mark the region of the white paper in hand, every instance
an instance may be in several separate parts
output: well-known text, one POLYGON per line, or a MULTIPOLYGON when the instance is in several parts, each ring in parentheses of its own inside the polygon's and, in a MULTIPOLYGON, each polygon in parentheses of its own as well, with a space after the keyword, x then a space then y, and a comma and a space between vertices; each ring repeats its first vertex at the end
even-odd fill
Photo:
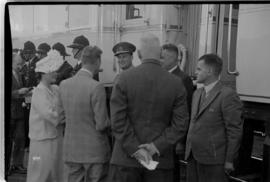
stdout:
POLYGON ((157 166, 159 163, 159 162, 151 160, 150 160, 149 164, 146 164, 146 162, 142 160, 139 160, 139 161, 143 166, 149 170, 155 170, 157 166))

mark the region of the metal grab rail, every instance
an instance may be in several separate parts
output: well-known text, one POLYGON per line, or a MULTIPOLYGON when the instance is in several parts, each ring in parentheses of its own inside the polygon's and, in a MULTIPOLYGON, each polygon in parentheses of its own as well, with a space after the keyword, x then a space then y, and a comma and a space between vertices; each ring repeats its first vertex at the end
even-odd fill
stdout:
POLYGON ((229 7, 229 13, 228 28, 228 38, 227 45, 228 59, 228 63, 227 72, 228 74, 238 76, 239 74, 239 73, 236 69, 233 71, 230 70, 230 52, 231 42, 231 38, 232 22, 232 4, 230 4, 229 7))

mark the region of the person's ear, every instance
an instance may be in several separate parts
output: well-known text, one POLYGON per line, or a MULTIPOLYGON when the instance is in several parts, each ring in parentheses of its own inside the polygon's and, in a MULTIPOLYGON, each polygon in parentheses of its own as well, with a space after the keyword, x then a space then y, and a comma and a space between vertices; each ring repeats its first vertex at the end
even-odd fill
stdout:
POLYGON ((140 50, 137 50, 137 53, 140 60, 142 60, 142 56, 140 50))

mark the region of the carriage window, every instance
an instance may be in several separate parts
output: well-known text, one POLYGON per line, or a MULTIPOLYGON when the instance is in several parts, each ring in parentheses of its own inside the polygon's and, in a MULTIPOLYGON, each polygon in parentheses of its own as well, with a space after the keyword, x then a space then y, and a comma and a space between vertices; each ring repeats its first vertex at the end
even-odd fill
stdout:
POLYGON ((145 5, 140 5, 130 4, 132 5, 127 5, 126 8, 126 18, 127 20, 131 19, 135 19, 142 18, 144 15, 144 11, 145 5))

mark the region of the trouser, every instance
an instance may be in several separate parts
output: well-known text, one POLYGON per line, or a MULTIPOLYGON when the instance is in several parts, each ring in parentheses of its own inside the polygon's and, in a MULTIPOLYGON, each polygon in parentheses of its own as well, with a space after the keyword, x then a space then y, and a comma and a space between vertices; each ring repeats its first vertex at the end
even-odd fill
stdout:
POLYGON ((152 171, 149 170, 145 168, 128 167, 111 164, 109 173, 108 180, 107 182, 173 182, 173 169, 156 169, 152 171))
POLYGON ((187 182, 228 182, 228 178, 225 173, 224 166, 225 165, 214 165, 202 164, 195 160, 192 154, 191 154, 187 162, 188 162, 187 167, 187 182))
POLYGON ((65 164, 67 167, 67 182, 105 182, 108 172, 108 163, 79 163, 69 162, 65 162, 65 164))
POLYGON ((270 146, 268 145, 264 145, 263 154, 263 180, 261 181, 266 182, 270 181, 270 146))
POLYGON ((29 156, 28 165, 27 178, 27 182, 62 182, 63 180, 63 157, 62 150, 63 146, 62 144, 63 140, 62 136, 58 136, 57 138, 37 141, 38 140, 31 140, 30 143, 29 156))
POLYGON ((25 148, 28 148, 30 144, 30 140, 28 135, 29 131, 29 119, 30 109, 31 105, 29 104, 28 103, 26 108, 24 108, 24 117, 25 125, 24 123, 25 130, 24 128, 25 132, 25 137, 24 135, 25 141, 25 148))
POLYGON ((9 167, 12 165, 23 165, 24 154, 25 140, 24 135, 25 137, 25 123, 23 119, 15 119, 11 120, 9 127, 9 137, 7 149, 7 158, 9 167))

